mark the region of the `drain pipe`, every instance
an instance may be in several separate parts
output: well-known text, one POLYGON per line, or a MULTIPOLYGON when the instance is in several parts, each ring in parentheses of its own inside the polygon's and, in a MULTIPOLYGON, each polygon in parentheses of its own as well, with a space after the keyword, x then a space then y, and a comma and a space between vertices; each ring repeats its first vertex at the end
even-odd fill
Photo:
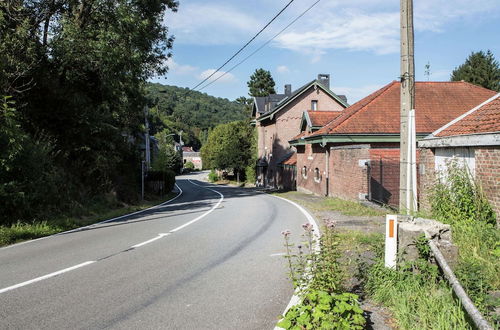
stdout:
POLYGON ((456 294, 467 313, 474 323, 477 328, 481 330, 494 330, 485 319, 468 296, 456 277, 437 246, 429 233, 425 230, 425 235, 428 240, 428 243, 430 247, 435 259, 442 270, 446 278, 450 284, 455 294, 456 294))

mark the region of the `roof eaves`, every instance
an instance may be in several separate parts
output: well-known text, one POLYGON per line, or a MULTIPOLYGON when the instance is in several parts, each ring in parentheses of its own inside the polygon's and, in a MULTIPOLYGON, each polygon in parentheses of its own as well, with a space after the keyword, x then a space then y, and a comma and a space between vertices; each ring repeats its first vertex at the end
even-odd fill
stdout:
POLYGON ((437 135, 451 126, 468 116, 472 114, 485 105, 500 97, 500 92, 477 106, 458 117, 441 127, 429 135, 428 138, 436 137, 437 135))

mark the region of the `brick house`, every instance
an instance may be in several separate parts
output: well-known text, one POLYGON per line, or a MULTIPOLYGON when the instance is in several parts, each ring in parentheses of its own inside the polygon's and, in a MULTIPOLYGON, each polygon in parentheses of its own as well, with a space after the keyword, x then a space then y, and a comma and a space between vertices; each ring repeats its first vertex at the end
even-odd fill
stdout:
POLYGON ((429 202, 428 198, 429 188, 435 183, 437 172, 446 172, 446 163, 453 159, 457 160, 466 165, 471 173, 480 184, 497 215, 497 220, 500 215, 500 93, 491 98, 443 126, 419 142, 421 177, 419 186, 421 193, 421 206, 429 210, 429 202))
MULTIPOLYGON (((297 190, 352 200, 367 199, 397 207, 399 203, 399 149, 400 103, 400 82, 394 81, 352 105, 322 128, 312 133, 304 132, 288 142, 297 149, 297 190)), ((493 96, 496 92, 464 82, 416 82, 416 126, 417 140, 421 139, 451 120, 463 114, 471 108, 493 96)))
POLYGON ((345 96, 337 95, 330 90, 330 75, 321 73, 318 78, 306 84, 292 93, 291 85, 285 85, 285 94, 275 94, 264 97, 254 97, 252 116, 255 116, 255 123, 258 134, 258 150, 257 179, 259 185, 290 189, 295 189, 295 164, 293 164, 295 150, 287 142, 299 133, 304 111, 308 109, 312 112, 333 111, 340 112, 348 106, 345 96))

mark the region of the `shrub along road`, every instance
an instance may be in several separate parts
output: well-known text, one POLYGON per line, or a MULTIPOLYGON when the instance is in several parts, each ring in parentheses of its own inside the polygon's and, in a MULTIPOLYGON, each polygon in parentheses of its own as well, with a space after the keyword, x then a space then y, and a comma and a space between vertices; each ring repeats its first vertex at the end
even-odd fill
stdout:
POLYGON ((288 229, 298 234, 306 219, 294 206, 282 200, 252 190, 210 185, 200 181, 196 175, 178 177, 178 184, 184 193, 169 204, 128 218, 95 225, 76 232, 62 234, 35 241, 0 249, 0 320, 2 329, 135 328, 231 329, 272 329, 292 295, 292 287, 286 275, 285 259, 280 255, 284 250, 281 231, 288 229))

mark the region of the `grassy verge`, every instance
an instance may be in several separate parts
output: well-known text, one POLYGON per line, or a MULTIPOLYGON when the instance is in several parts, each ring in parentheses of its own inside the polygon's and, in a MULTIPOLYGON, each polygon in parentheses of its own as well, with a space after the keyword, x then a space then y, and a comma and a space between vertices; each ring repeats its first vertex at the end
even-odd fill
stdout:
POLYGON ((161 198, 150 198, 139 204, 135 205, 119 205, 115 203, 101 200, 85 206, 81 206, 76 214, 28 223, 19 222, 10 226, 0 226, 0 246, 12 244, 23 241, 42 237, 88 225, 151 207, 160 203, 171 199, 177 195, 176 193, 171 193, 161 198))
POLYGON ((459 303, 454 297, 451 289, 440 273, 435 265, 430 264, 427 260, 421 259, 411 263, 400 264, 397 270, 387 269, 384 265, 383 254, 384 238, 382 234, 370 234, 354 231, 339 233, 341 254, 348 259, 347 270, 350 275, 357 277, 360 281, 365 298, 385 307, 390 311, 392 318, 391 323, 401 329, 472 329, 468 323, 465 315, 459 303))
POLYGON ((275 193, 275 195, 290 199, 300 203, 312 211, 325 211, 327 210, 340 212, 349 216, 382 216, 392 212, 388 210, 369 207, 357 202, 344 200, 339 198, 327 197, 317 197, 313 200, 308 201, 308 200, 301 197, 305 194, 291 190, 290 192, 280 193, 275 193))

